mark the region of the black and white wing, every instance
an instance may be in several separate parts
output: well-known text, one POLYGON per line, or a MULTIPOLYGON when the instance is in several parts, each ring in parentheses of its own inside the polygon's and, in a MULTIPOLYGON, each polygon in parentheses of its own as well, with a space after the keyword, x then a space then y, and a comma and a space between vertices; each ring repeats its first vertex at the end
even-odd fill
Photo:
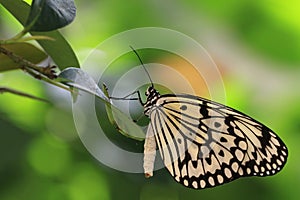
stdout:
POLYGON ((288 151, 285 145, 279 137, 269 128, 248 116, 236 110, 218 103, 195 96, 189 95, 173 95, 169 94, 160 96, 149 111, 150 121, 161 156, 166 167, 175 180, 185 186, 197 189, 212 187, 226 183, 241 177, 250 176, 265 176, 272 175, 280 171, 287 161, 288 151))

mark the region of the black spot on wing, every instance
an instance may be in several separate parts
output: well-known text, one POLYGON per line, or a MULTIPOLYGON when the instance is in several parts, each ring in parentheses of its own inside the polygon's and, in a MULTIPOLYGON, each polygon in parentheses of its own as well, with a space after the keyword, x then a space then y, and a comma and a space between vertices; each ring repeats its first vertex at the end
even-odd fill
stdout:
POLYGON ((185 105, 183 105, 179 108, 182 110, 187 110, 187 106, 185 105))

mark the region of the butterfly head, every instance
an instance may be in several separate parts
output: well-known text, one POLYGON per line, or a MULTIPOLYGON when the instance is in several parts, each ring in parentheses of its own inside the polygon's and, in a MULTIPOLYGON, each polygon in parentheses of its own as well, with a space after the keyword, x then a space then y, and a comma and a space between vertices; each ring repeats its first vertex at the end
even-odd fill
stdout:
POLYGON ((147 98, 147 100, 145 104, 144 105, 144 111, 145 115, 149 116, 149 112, 151 108, 156 102, 157 100, 160 96, 159 92, 152 86, 148 87, 145 93, 145 94, 147 98))

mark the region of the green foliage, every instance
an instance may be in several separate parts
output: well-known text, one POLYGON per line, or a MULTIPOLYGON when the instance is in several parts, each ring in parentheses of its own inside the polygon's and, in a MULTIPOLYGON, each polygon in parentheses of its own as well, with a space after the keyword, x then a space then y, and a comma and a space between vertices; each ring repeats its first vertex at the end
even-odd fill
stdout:
MULTIPOLYGON (((61 34, 57 31, 52 31, 68 24, 74 20, 76 8, 73 1, 53 1, 49 0, 43 1, 38 0, 33 2, 31 7, 24 2, 19 0, 10 1, 2 0, 0 2, 24 27, 22 31, 15 36, 5 40, 0 40, 0 72, 15 69, 21 69, 27 72, 35 78, 43 80, 47 82, 65 89, 68 89, 52 80, 52 79, 56 77, 54 68, 56 66, 50 66, 43 68, 37 65, 46 58, 46 53, 51 56, 54 62, 62 69, 68 66, 80 67, 79 66, 77 59, 71 47, 61 34), (33 45, 24 41, 37 40, 46 52, 43 52, 33 45), (30 31, 45 31, 43 32, 31 32, 32 36, 26 37, 24 36, 30 31), (67 56, 61 56, 62 52, 67 56), (44 32, 46 31, 51 31, 53 32, 44 32)), ((11 92, 14 94, 20 95, 25 93, 19 92, 11 92)), ((27 94, 21 96, 34 97, 31 95, 27 94)), ((9 89, 6 91, 14 91, 16 90, 9 89)))
MULTIPOLYGON (((272 128, 286 143, 291 153, 286 166, 278 175, 266 178, 246 178, 212 189, 196 191, 182 187, 173 180, 165 169, 157 171, 151 179, 145 179, 143 175, 121 172, 108 168, 93 158, 82 144, 75 130, 72 113, 68 112, 71 106, 63 99, 69 91, 58 89, 55 84, 62 83, 41 75, 50 82, 51 86, 24 74, 14 62, 4 54, 0 54, 0 86, 18 89, 26 93, 48 99, 52 104, 48 104, 6 93, 0 95, 0 199, 6 200, 31 199, 57 200, 123 199, 240 199, 248 200, 259 199, 298 199, 300 195, 298 188, 300 182, 298 176, 300 162, 298 156, 300 152, 298 146, 300 127, 299 103, 300 99, 299 90, 300 81, 299 76, 300 57, 299 52, 300 37, 299 20, 299 4, 298 0, 286 1, 281 0, 253 1, 185 1, 180 2, 126 1, 93 1, 75 0, 78 7, 76 19, 71 25, 62 28, 61 33, 57 30, 42 32, 22 31, 36 19, 27 20, 32 8, 22 0, 0 0, 0 36, 8 39, 0 40, 0 47, 5 48, 31 62, 34 66, 47 55, 51 57, 60 70, 80 66, 77 56, 83 62, 90 49, 95 47, 102 41, 114 34, 132 28, 148 26, 168 27, 187 34, 205 45, 220 68, 225 84, 228 104, 256 118, 272 128), (3 10, 7 11, 18 20, 23 27, 19 34, 6 29, 17 30, 21 28, 8 18, 3 10), (236 55, 227 56, 236 49, 236 55), (6 48, 11 44, 13 49, 6 48), (246 54, 251 56, 244 58, 246 54)), ((125 70, 139 63, 133 56, 114 60, 114 70, 107 70, 105 83, 117 80, 125 70)), ((172 57, 153 53, 149 50, 141 50, 144 63, 172 61, 172 57)), ((120 141, 122 137, 102 114, 106 112, 105 108, 97 110, 108 133, 115 135, 113 139, 120 141)), ((134 151, 142 149, 142 143, 124 136, 124 143, 116 142, 123 150, 125 145, 130 145, 130 149, 134 151)), ((159 71, 151 73, 151 77, 170 80, 168 76, 159 71)), ((125 40, 108 48, 118 50, 125 40)), ((95 62, 93 64, 101 69, 103 63, 95 62)), ((137 39, 148 40, 147 36, 141 35, 137 39)), ((190 51, 185 46, 179 46, 184 51, 190 51)), ((37 75, 43 73, 30 68, 37 75)), ((206 91, 206 87, 200 87, 200 91, 206 91)), ((134 107, 138 107, 137 103, 133 102, 134 107)), ((48 24, 40 23, 48 28, 48 24)), ((191 50, 190 55, 196 56, 191 50)))
MULTIPOLYGON (((61 27, 63 26, 60 20, 65 20, 64 16, 57 17, 57 15, 53 20, 54 15, 51 11, 48 16, 46 12, 44 15, 40 15, 38 19, 43 21, 51 19, 51 24, 47 23, 47 29, 55 31, 37 32, 32 32, 30 27, 33 25, 35 25, 36 21, 28 20, 32 23, 27 24, 27 16, 31 14, 30 10, 35 13, 31 7, 21 0, 1 0, 0 2, 20 23, 24 26, 24 30, 20 33, 17 38, 12 38, 10 42, 17 42, 19 38, 18 37, 22 37, 28 30, 33 35, 32 39, 39 39, 39 35, 43 40, 37 40, 37 41, 58 66, 62 69, 72 66, 75 67, 79 67, 79 63, 76 56, 68 42, 66 40, 54 27, 61 27), (64 56, 61 56, 63 51, 64 56), (30 26, 28 28, 26 25, 30 26)), ((67 22, 71 22, 70 18, 67 22)), ((44 6, 48 5, 45 2, 44 6)), ((70 7, 73 7, 72 2, 70 7)), ((1 43, 7 42, 6 40, 1 43)), ((51 1, 45 1, 50 3, 51 1)), ((52 1, 54 2, 58 2, 60 1, 52 1)), ((37 30, 33 29, 35 31, 37 30)), ((66 1, 61 1, 62 2, 66 1)))

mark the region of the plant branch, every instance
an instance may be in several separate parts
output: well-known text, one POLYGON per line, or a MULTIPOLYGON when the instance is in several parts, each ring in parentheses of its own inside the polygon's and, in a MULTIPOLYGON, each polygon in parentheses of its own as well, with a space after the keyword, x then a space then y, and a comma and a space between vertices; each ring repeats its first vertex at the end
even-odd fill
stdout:
POLYGON ((0 53, 2 53, 7 56, 11 59, 16 63, 19 64, 19 68, 22 69, 32 76, 37 79, 42 80, 56 86, 68 91, 72 93, 72 90, 68 87, 67 87, 60 83, 53 80, 55 77, 56 79, 55 70, 53 69, 57 68, 55 66, 41 67, 37 66, 29 61, 23 58, 4 48, 0 46, 0 53))
POLYGON ((50 79, 42 74, 40 74, 33 70, 24 66, 22 69, 30 75, 36 79, 44 81, 51 84, 68 91, 72 93, 73 91, 68 87, 60 83, 55 81, 52 79, 50 79))
POLYGON ((56 78, 55 72, 54 69, 56 67, 51 66, 47 67, 41 67, 37 66, 29 61, 25 59, 18 55, 17 55, 10 51, 0 46, 0 53, 2 53, 7 56, 16 63, 19 64, 19 68, 26 67, 34 70, 46 76, 51 79, 56 78))
POLYGON ((0 87, 0 94, 4 93, 5 92, 11 93, 17 95, 33 99, 49 103, 49 101, 45 99, 37 97, 34 96, 20 91, 9 88, 4 87, 0 87))

